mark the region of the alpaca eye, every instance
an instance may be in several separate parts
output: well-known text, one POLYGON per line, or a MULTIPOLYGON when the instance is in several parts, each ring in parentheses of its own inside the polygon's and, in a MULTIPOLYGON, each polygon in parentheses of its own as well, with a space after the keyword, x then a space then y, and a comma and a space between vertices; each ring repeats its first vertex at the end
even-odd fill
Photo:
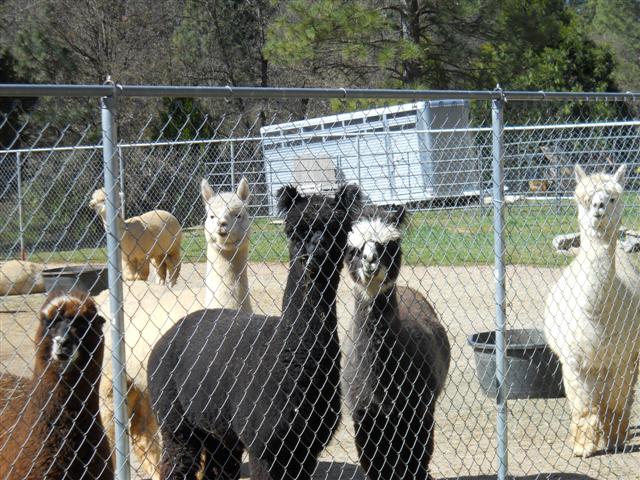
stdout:
POLYGON ((612 203, 614 203, 615 199, 614 198, 610 198, 609 202, 612 203))

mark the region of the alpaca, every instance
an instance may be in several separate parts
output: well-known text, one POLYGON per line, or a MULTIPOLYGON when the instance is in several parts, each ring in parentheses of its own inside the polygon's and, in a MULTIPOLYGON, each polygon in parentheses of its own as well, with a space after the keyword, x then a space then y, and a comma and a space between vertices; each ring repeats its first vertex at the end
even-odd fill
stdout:
MULTIPOLYGON (((154 210, 138 216, 123 220, 120 215, 116 217, 122 233, 121 243, 122 257, 123 279, 128 281, 137 280, 147 280, 149 275, 149 261, 153 264, 156 271, 156 283, 161 284, 168 282, 170 286, 174 286, 179 276, 181 260, 181 250, 182 230, 179 221, 169 212, 162 210, 154 210)), ((101 188, 93 192, 89 205, 101 217, 106 230, 107 226, 106 209, 106 192, 101 188)))
POLYGON ((45 291, 44 279, 42 278, 43 265, 31 262, 19 260, 10 260, 0 265, 0 296, 11 295, 17 295, 41 293, 45 291))
POLYGON ((352 211, 360 208, 360 190, 355 185, 341 186, 332 196, 317 195, 304 196, 293 186, 284 187, 278 191, 278 207, 285 215, 285 232, 289 241, 290 267, 283 298, 281 317, 250 315, 231 310, 205 310, 189 314, 171 328, 153 348, 148 365, 149 387, 153 408, 159 419, 163 445, 161 471, 163 479, 195 478, 201 454, 205 457, 205 478, 239 479, 242 452, 248 450, 251 479, 309 479, 317 464, 317 457, 333 436, 340 419, 340 351, 337 333, 336 297, 342 263, 352 222, 352 211))
POLYGON ((25 479, 110 480, 114 478, 109 446, 101 421, 98 404, 98 393, 104 345, 102 330, 104 319, 97 315, 96 305, 84 292, 74 291, 67 293, 56 291, 49 294, 40 311, 40 323, 35 335, 36 353, 34 373, 31 380, 3 374, 0 378, 0 477, 4 480, 25 479))
POLYGON ((640 351, 640 285, 638 272, 630 273, 631 265, 622 264, 616 257, 616 246, 623 208, 622 198, 625 166, 620 167, 614 175, 598 174, 587 176, 579 165, 575 166, 577 185, 575 192, 581 236, 581 247, 576 257, 566 269, 548 296, 544 320, 545 333, 549 345, 561 360, 564 386, 571 409, 570 434, 574 455, 584 457, 594 455, 602 438, 608 451, 622 449, 627 438, 634 390, 638 374, 638 355, 640 351))
POLYGON ((247 265, 249 241, 249 219, 246 209, 250 192, 248 182, 242 178, 235 193, 220 193, 216 195, 205 178, 201 183, 201 192, 205 204, 206 216, 204 228, 207 245, 207 256, 205 308, 225 308, 241 310, 246 313, 252 312, 247 275, 247 265))
MULTIPOLYGON (((180 290, 169 291, 143 283, 131 283, 126 290, 124 302, 127 382, 128 386, 127 402, 130 418, 130 434, 132 449, 146 472, 155 479, 159 478, 158 466, 160 462, 161 449, 157 423, 152 411, 147 388, 146 362, 151 348, 177 320, 190 312, 208 307, 227 308, 252 313, 252 308, 248 289, 247 266, 251 222, 246 207, 250 192, 248 182, 243 178, 239 183, 236 192, 220 192, 215 195, 205 178, 201 183, 201 191, 207 215, 204 228, 207 246, 206 286, 199 291, 185 287, 180 290)), ((106 358, 103 368, 104 372, 101 391, 101 410, 110 440, 114 441, 112 368, 110 358, 106 358)), ((109 304, 108 291, 96 297, 102 311, 109 319, 109 304)), ((108 335, 107 348, 111 345, 108 335)))
POLYGON ((444 387, 450 363, 450 346, 447 334, 431 304, 418 291, 396 285, 401 265, 401 227, 407 214, 403 207, 390 211, 368 206, 350 233, 345 261, 350 275, 355 284, 355 318, 345 350, 349 352, 343 374, 343 388, 355 428, 355 441, 361 465, 370 480, 403 479, 429 479, 428 468, 434 449, 434 416, 436 402, 444 387))

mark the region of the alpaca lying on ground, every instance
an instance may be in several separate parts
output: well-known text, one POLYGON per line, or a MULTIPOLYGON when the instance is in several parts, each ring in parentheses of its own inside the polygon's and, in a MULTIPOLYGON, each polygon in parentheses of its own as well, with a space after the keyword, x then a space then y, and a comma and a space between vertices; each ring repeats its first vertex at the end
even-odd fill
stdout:
POLYGON ((9 295, 15 295, 41 293, 45 291, 44 281, 42 277, 43 265, 26 261, 16 260, 10 260, 0 265, 0 296, 9 295))
MULTIPOLYGON (((157 287, 139 282, 126 285, 124 303, 126 354, 126 367, 128 379, 128 406, 130 417, 130 430, 132 449, 148 475, 159 478, 158 468, 161 450, 158 426, 152 411, 147 390, 146 362, 151 348, 163 334, 180 318, 193 311, 200 310, 206 306, 239 310, 251 314, 251 302, 248 290, 247 265, 250 230, 250 218, 247 211, 247 201, 250 194, 248 182, 243 178, 240 182, 236 192, 220 192, 215 196, 206 180, 202 179, 201 190, 207 216, 205 223, 205 235, 207 242, 206 286, 195 290, 187 286, 169 291, 163 287, 157 287)), ((111 442, 115 439, 113 419, 112 374, 111 359, 106 357, 101 392, 101 411, 111 442)), ((109 318, 109 304, 108 291, 96 298, 104 315, 109 318)), ((110 347, 110 335, 106 344, 110 347)))
POLYGON ((95 303, 83 293, 75 291, 69 293, 54 292, 49 295, 40 312, 40 322, 35 336, 36 352, 34 373, 31 380, 4 374, 0 375, 0 476, 3 480, 24 479, 113 480, 113 474, 109 446, 101 421, 98 404, 98 393, 104 346, 102 328, 104 321, 97 313, 95 303))
POLYGON ((575 166, 577 185, 575 193, 581 236, 581 247, 576 257, 566 269, 548 296, 545 317, 545 332, 548 343, 561 360, 564 384, 572 415, 570 431, 574 455, 588 457, 597 452, 601 438, 609 450, 622 449, 627 438, 635 385, 638 374, 638 355, 640 351, 640 278, 632 266, 616 259, 616 246, 623 208, 623 187, 625 167, 621 166, 614 175, 598 174, 587 176, 580 166, 575 166))
POLYGON ((356 304, 354 321, 345 351, 349 351, 343 375, 343 388, 355 426, 355 441, 361 464, 370 480, 402 479, 429 479, 428 468, 434 449, 434 418, 436 401, 444 387, 450 363, 450 345, 446 333, 430 303, 418 291, 396 285, 401 265, 401 226, 405 217, 404 207, 392 212, 369 206, 350 232, 345 262, 355 285, 356 304))
MULTIPOLYGON (((124 220, 118 215, 117 220, 120 224, 122 235, 121 243, 123 270, 123 279, 128 281, 137 280, 147 280, 149 275, 149 261, 153 264, 156 271, 156 282, 160 284, 167 282, 172 286, 176 283, 180 271, 182 230, 179 221, 169 212, 162 210, 155 210, 124 220)), ((101 218, 106 228, 106 197, 104 189, 98 189, 93 193, 89 206, 96 211, 101 218)))
POLYGON ((248 451, 252 479, 309 479, 317 464, 317 457, 333 436, 340 420, 340 352, 337 333, 336 297, 342 263, 354 212, 359 210, 360 194, 358 186, 342 186, 334 196, 303 196, 293 187, 284 187, 278 192, 280 210, 286 212, 285 232, 289 242, 290 268, 283 298, 281 318, 250 315, 231 310, 205 310, 189 314, 168 331, 152 350, 148 363, 149 387, 153 408, 159 419, 163 445, 161 469, 163 479, 194 478, 199 468, 201 453, 205 458, 205 478, 238 479, 243 449, 248 451))

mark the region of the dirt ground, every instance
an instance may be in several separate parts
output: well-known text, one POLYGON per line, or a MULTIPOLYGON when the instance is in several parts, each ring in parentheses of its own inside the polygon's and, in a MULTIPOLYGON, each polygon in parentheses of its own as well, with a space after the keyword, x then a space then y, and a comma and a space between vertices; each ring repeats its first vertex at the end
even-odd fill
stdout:
MULTIPOLYGON (((495 423, 496 409, 494 402, 482 393, 476 378, 473 353, 467 342, 469 334, 493 329, 495 314, 493 268, 485 267, 404 267, 400 283, 409 285, 425 293, 435 306, 448 331, 452 347, 452 361, 447 388, 440 400, 437 412, 436 449, 431 466, 433 477, 443 479, 494 479, 497 468, 495 423)), ((602 479, 640 479, 640 401, 636 402, 633 420, 635 436, 625 453, 611 454, 602 453, 589 459, 574 458, 566 441, 569 421, 568 407, 565 399, 537 400, 511 400, 508 404, 508 426, 509 472, 516 478, 523 480, 542 478, 579 480, 602 479)), ((4 297, 0 299, 0 374, 3 370, 28 376, 33 360, 32 336, 37 310, 44 297, 40 295, 4 297)), ((560 270, 534 267, 516 266, 507 269, 508 295, 507 317, 509 328, 540 327, 545 296, 560 270)), ((339 431, 323 454, 314 479, 363 479, 353 444, 353 432, 349 418, 345 414, 339 431)), ((255 309, 272 314, 278 313, 286 271, 285 265, 255 263, 250 265, 250 284, 255 309)), ((338 306, 341 336, 348 332, 353 304, 350 280, 346 279, 341 284, 338 306)), ((202 285, 204 264, 188 264, 183 267, 182 279, 190 288, 202 285)), ((132 479, 145 478, 138 475, 134 461, 132 479)))

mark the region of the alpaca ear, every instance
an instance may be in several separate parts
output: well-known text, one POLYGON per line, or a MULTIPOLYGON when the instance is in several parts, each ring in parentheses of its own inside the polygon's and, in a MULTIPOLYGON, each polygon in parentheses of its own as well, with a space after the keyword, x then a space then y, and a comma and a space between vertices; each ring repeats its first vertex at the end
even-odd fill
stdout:
POLYGON ((400 227, 404 225, 408 217, 408 213, 406 209, 403 205, 398 205, 394 210, 390 212, 390 220, 396 227, 400 227))
POLYGON ((336 203, 346 211, 354 211, 362 206, 362 193, 358 185, 352 184, 347 184, 340 187, 336 193, 335 198, 336 203))
POLYGON ((579 164, 575 164, 575 177, 577 182, 580 183, 587 176, 585 172, 579 164))
POLYGON ((619 167, 619 168, 614 175, 613 178, 617 183, 623 186, 625 182, 625 179, 626 165, 624 164, 619 167))
POLYGON ((300 193, 298 192, 297 188, 292 185, 287 185, 282 187, 278 190, 276 194, 277 202, 277 207, 280 213, 286 213, 301 197, 300 193))
POLYGON ((102 327, 106 322, 105 318, 99 315, 96 315, 93 320, 93 324, 94 322, 98 327, 102 327))
POLYGON ((237 191, 236 193, 239 198, 244 202, 249 198, 250 192, 249 186, 248 182, 245 177, 242 177, 242 178, 238 185, 237 191))
POLYGON ((206 203, 214 196, 214 192, 212 188, 209 184, 207 180, 203 178, 201 182, 201 191, 202 197, 205 203, 206 203))

